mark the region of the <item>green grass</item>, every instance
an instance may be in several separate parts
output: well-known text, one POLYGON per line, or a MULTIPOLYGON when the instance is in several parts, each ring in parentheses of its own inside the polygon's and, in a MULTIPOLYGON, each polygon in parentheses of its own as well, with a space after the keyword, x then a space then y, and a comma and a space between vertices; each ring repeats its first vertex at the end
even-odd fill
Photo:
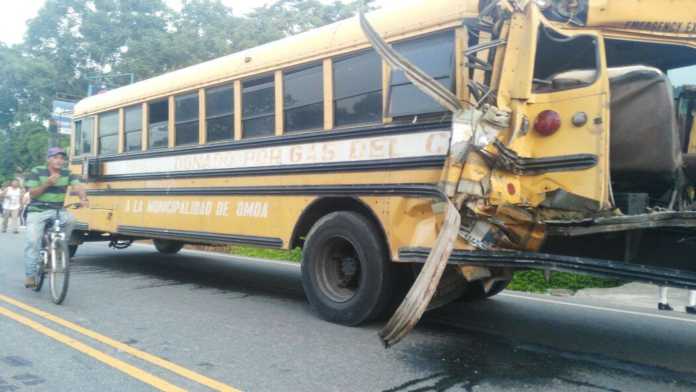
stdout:
POLYGON ((513 280, 507 288, 512 290, 532 292, 545 292, 551 289, 568 289, 574 292, 586 288, 600 288, 621 286, 624 282, 612 279, 606 279, 583 275, 559 272, 552 273, 550 281, 546 282, 542 271, 522 271, 514 274, 513 280))
POLYGON ((301 261, 301 248, 296 248, 290 251, 273 249, 258 248, 246 246, 230 246, 230 253, 235 255, 260 258, 275 260, 283 260, 297 262, 301 261))
MULTIPOLYGON (((545 292, 551 289, 566 289, 576 291, 585 288, 592 288, 615 287, 624 283, 618 280, 604 279, 583 275, 557 272, 552 274, 549 283, 544 278, 543 272, 539 271, 522 271, 516 273, 508 288, 512 290, 532 292, 545 292)), ((301 248, 296 248, 289 251, 272 249, 258 248, 246 246, 230 246, 229 250, 231 254, 242 256, 276 260, 283 260, 295 262, 301 262, 301 248)))

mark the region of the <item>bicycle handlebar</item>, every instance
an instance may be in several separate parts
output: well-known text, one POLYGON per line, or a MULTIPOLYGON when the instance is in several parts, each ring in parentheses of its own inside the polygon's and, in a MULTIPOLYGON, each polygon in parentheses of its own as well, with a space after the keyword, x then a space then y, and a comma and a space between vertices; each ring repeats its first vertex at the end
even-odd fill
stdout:
POLYGON ((81 203, 73 203, 65 205, 62 205, 59 207, 55 205, 49 203, 37 201, 33 201, 30 203, 30 207, 31 205, 57 210, 74 208, 76 209, 81 207, 81 203))

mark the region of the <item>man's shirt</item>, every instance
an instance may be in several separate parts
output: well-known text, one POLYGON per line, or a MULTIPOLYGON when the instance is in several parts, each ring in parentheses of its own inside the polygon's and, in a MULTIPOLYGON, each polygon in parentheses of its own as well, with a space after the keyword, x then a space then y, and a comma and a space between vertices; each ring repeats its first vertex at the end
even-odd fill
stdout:
POLYGON ((22 193, 21 189, 17 187, 17 188, 10 187, 6 189, 3 204, 3 209, 8 210, 18 210, 21 206, 21 193, 22 193))
MULTIPOLYGON (((66 169, 61 169, 59 178, 55 185, 47 188, 43 194, 33 199, 29 207, 28 211, 33 212, 40 212, 49 208, 40 205, 36 205, 35 202, 39 202, 48 204, 55 208, 59 208, 63 206, 68 186, 81 184, 80 178, 76 175, 72 174, 66 169)), ((38 187, 46 182, 50 176, 47 166, 38 166, 33 169, 26 179, 26 186, 31 189, 38 187)))

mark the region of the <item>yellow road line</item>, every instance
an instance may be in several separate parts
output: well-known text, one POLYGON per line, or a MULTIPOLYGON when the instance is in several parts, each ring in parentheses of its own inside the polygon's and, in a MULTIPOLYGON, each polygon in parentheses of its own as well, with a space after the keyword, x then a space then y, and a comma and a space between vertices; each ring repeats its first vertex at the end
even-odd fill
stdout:
POLYGON ((6 308, 0 306, 0 314, 27 326, 68 346, 94 358, 128 375, 163 391, 186 391, 160 378, 140 369, 97 350, 70 337, 60 333, 30 319, 13 312, 6 308))
POLYGON ((147 353, 98 333, 85 328, 79 325, 63 319, 6 296, 0 294, 0 300, 13 305, 26 311, 41 317, 112 347, 118 350, 129 354, 140 359, 168 370, 176 374, 206 386, 216 391, 235 392, 240 392, 239 390, 225 384, 163 359, 151 354, 147 353))

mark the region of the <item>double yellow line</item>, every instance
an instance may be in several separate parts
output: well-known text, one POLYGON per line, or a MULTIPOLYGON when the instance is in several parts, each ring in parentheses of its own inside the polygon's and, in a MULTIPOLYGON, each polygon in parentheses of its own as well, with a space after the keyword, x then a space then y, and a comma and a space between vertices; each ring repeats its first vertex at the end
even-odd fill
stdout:
MULTIPOLYGON (((178 375, 217 391, 224 391, 229 392, 238 390, 230 386, 148 353, 142 351, 98 333, 6 296, 0 294, 0 301, 4 302, 85 336, 142 360, 170 371, 178 375)), ((163 391, 184 391, 184 390, 152 374, 102 352, 66 335, 49 328, 39 323, 1 306, 0 307, 0 314, 58 341, 74 349, 92 357, 132 377, 163 391)))

